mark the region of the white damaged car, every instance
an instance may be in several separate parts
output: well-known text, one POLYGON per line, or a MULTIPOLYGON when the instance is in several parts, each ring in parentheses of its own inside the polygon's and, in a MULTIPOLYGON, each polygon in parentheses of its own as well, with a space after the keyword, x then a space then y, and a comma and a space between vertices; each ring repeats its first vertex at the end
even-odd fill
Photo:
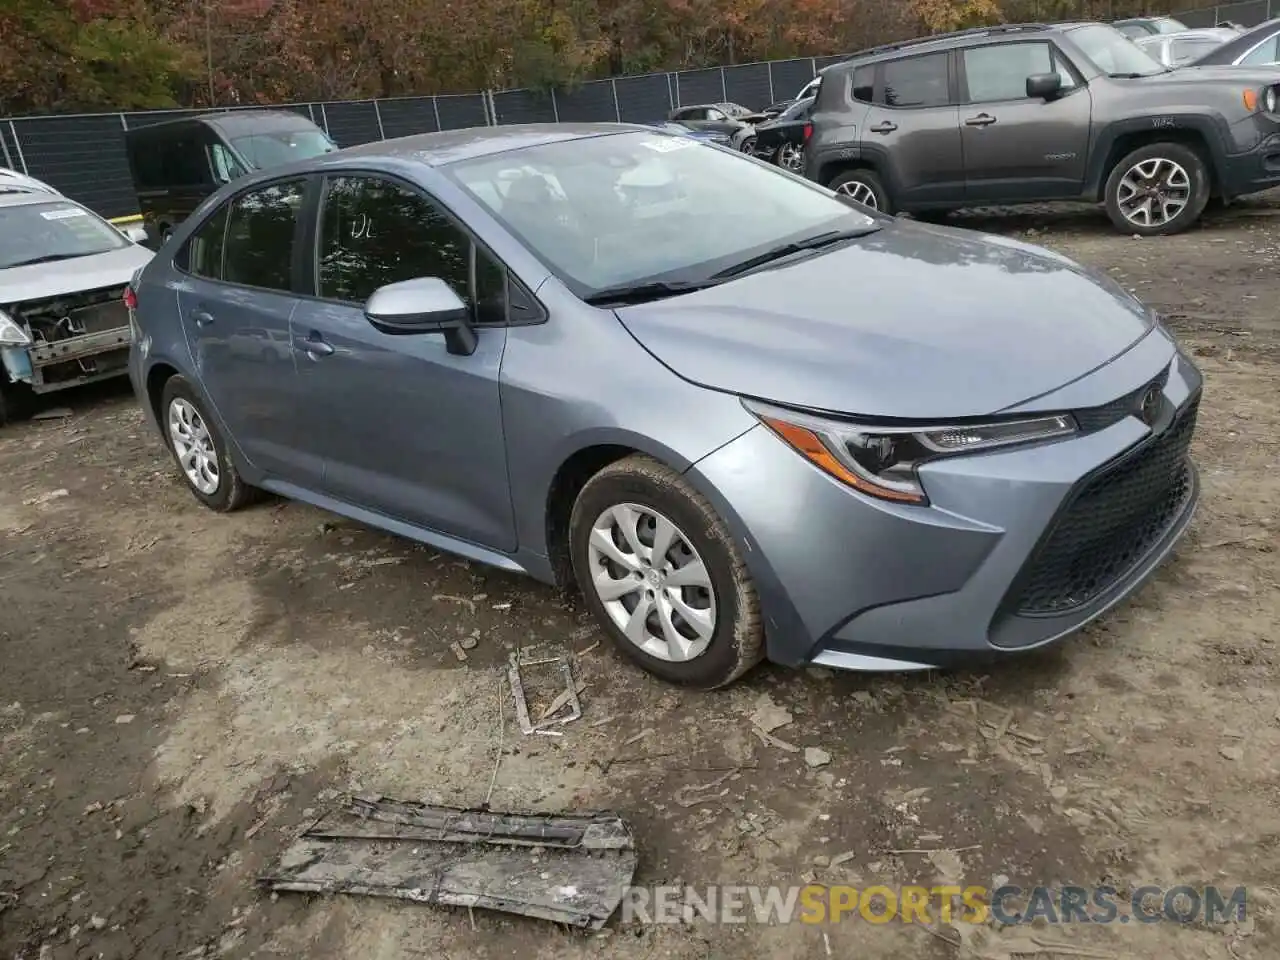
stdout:
POLYGON ((23 417, 34 396, 101 379, 125 375, 130 337, 129 313, 124 298, 131 276, 151 259, 152 252, 130 240, 121 231, 86 208, 58 194, 35 189, 0 189, 0 424, 23 417))

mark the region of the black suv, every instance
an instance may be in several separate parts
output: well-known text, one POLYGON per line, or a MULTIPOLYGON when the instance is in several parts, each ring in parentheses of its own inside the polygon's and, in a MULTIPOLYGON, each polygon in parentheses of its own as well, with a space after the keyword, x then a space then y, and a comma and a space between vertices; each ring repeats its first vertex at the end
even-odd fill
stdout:
POLYGON ((1168 70, 1107 24, 1005 24, 873 48, 823 71, 804 155, 806 176, 883 212, 917 212, 1059 200, 1101 200, 1116 228, 1135 235, 1171 234, 1194 224, 1212 196, 1225 200, 1280 185, 1280 72, 1273 69, 1215 68, 1168 70))

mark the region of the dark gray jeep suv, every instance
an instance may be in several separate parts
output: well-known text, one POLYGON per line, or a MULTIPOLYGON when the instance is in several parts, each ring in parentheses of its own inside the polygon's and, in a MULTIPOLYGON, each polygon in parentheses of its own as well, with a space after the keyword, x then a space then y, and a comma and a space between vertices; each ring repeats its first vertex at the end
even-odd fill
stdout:
POLYGON ((1141 235, 1171 234, 1194 224, 1211 197, 1226 200, 1280 185, 1280 70, 1206 67, 1172 71, 1159 64, 1112 27, 1096 23, 1025 24, 983 28, 873 48, 826 69, 819 87, 804 164, 806 176, 883 212, 944 210, 970 206, 1063 200, 1102 201, 1118 230, 1141 235))

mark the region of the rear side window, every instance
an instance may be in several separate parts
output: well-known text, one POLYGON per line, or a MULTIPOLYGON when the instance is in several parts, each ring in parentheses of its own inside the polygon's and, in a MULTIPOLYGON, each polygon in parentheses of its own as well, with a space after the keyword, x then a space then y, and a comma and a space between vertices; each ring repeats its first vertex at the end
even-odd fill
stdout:
POLYGON ((204 278, 218 280, 222 279, 222 264, 229 205, 224 204, 189 240, 186 256, 186 266, 191 273, 204 278))
POLYGON ((131 144, 130 157, 132 171, 138 186, 144 189, 196 187, 212 186, 213 178, 199 133, 196 129, 162 136, 143 136, 131 144))
POLYGON ((883 103, 887 106, 900 108, 944 106, 950 104, 948 73, 948 54, 938 53, 883 63, 883 103))
POLYGON ((866 103, 872 103, 874 98, 874 90, 875 70, 874 66, 867 65, 856 67, 853 76, 851 94, 855 101, 866 103))
POLYGON ((305 192, 305 180, 295 180, 267 185, 236 198, 231 204, 223 258, 223 279, 227 282, 273 290, 288 291, 292 289, 292 263, 297 220, 305 192))
POLYGON ((1280 58, 1277 52, 1278 43, 1280 43, 1280 33, 1267 39, 1247 55, 1241 62, 1242 64, 1257 65, 1264 65, 1276 63, 1280 58))

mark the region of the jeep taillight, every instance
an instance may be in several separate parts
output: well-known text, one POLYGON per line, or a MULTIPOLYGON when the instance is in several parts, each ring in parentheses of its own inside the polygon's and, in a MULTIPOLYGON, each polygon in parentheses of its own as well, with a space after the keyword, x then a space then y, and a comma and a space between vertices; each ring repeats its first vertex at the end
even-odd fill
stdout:
POLYGON ((813 133, 813 123, 806 123, 803 127, 803 138, 805 142, 809 141, 813 133))

